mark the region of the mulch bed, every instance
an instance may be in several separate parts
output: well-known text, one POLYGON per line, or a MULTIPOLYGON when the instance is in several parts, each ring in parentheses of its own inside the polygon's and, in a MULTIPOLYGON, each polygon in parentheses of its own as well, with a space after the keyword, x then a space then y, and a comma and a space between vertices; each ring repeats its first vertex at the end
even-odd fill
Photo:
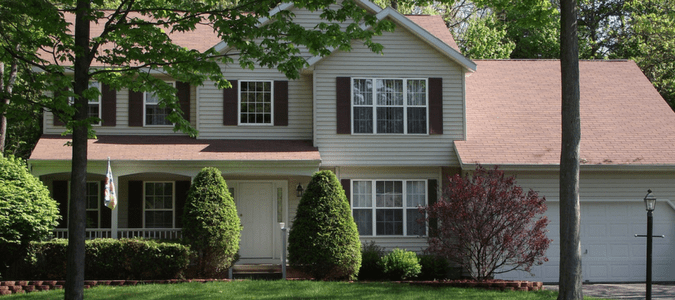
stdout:
MULTIPOLYGON (((489 280, 480 282, 468 280, 446 280, 444 281, 400 281, 400 283, 407 283, 413 285, 419 285, 437 287, 479 288, 489 290, 495 290, 534 291, 543 290, 543 282, 519 281, 489 280)), ((45 281, 36 280, 38 281, 0 281, 0 295, 19 294, 30 292, 44 291, 58 289, 62 289, 66 281, 43 280, 45 281)), ((193 282, 228 282, 233 280, 227 279, 172 279, 168 280, 85 280, 84 285, 85 289, 99 285, 124 286, 143 284, 169 284, 193 282)))

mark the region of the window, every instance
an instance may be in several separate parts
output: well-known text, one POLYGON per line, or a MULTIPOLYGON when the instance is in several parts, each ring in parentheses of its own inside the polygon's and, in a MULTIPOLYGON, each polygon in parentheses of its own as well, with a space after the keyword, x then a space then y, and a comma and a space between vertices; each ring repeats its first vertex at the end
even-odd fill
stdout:
POLYGON ((173 182, 144 182, 144 220, 145 228, 173 228, 174 212, 174 186, 173 182))
POLYGON ((352 211, 360 236, 421 236, 426 235, 426 227, 416 221, 423 216, 419 213, 418 207, 426 206, 426 180, 352 180, 352 211))
POLYGON ((86 228, 100 228, 100 207, 101 203, 100 194, 100 182, 96 181, 97 182, 86 182, 86 228))
MULTIPOLYGON (((159 106, 160 99, 155 93, 151 92, 143 92, 145 115, 144 113, 145 120, 144 125, 172 125, 172 123, 165 118, 171 113, 172 109, 167 107, 163 108, 159 106)), ((175 82, 170 82, 169 85, 175 86, 175 82)))
POLYGON ((352 78, 352 107, 353 133, 360 134, 428 134, 428 98, 427 79, 398 79, 352 78))
POLYGON ((264 125, 273 125, 273 81, 239 81, 239 124, 247 124, 251 125, 255 124, 264 125))
MULTIPOLYGON (((99 96, 93 99, 89 99, 88 102, 88 117, 91 118, 101 118, 101 94, 100 94, 102 90, 99 82, 90 82, 89 84, 89 88, 94 88, 98 89, 99 93, 99 96)), ((93 125, 100 125, 100 121, 98 122, 91 124, 93 125)))

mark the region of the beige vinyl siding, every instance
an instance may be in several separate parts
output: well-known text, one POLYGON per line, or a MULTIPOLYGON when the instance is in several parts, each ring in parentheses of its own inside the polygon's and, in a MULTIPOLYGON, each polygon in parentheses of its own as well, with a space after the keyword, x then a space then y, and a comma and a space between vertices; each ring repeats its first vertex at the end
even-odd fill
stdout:
POLYGON ((321 152, 323 166, 443 166, 458 165, 458 160, 452 145, 453 140, 464 138, 464 72, 461 67, 406 30, 399 28, 395 31, 373 39, 384 46, 383 55, 373 53, 358 41, 353 43, 353 50, 349 52, 337 51, 317 64, 314 69, 316 113, 315 127, 316 131, 315 143, 321 152), (420 78, 443 77, 443 135, 336 135, 336 94, 335 89, 336 77, 420 78))
MULTIPOLYGON (((128 108, 129 102, 129 92, 127 88, 116 92, 116 126, 92 126, 97 135, 186 135, 181 132, 174 132, 172 126, 138 127, 128 126, 129 120, 128 108)), ((44 134, 60 134, 65 130, 65 126, 54 126, 53 120, 54 116, 51 112, 45 112, 44 117, 45 119, 44 134)), ((197 87, 191 85, 190 93, 191 101, 191 125, 196 126, 196 105, 197 87)))
MULTIPOLYGON (((296 80, 289 80, 288 84, 288 126, 274 126, 270 125, 258 126, 247 125, 231 126, 223 126, 223 91, 214 86, 213 82, 207 82, 199 88, 199 120, 198 127, 201 139, 303 139, 308 140, 312 138, 312 87, 311 76, 303 76, 296 80)), ((243 81, 250 80, 288 80, 285 75, 276 70, 265 68, 257 68, 253 70, 243 70, 233 66, 222 66, 226 79, 243 81)))
MULTIPOLYGON (((649 189, 653 190, 656 197, 662 200, 667 199, 675 202, 675 173, 654 171, 644 172, 616 171, 581 171, 580 178, 580 201, 606 201, 610 200, 621 201, 632 201, 641 202, 649 189)), ((515 172, 517 183, 526 190, 531 188, 550 200, 559 201, 559 172, 536 172, 526 171, 524 172, 515 172)), ((667 204, 661 202, 662 208, 666 208, 667 204)), ((513 174, 510 170, 508 173, 513 174)))

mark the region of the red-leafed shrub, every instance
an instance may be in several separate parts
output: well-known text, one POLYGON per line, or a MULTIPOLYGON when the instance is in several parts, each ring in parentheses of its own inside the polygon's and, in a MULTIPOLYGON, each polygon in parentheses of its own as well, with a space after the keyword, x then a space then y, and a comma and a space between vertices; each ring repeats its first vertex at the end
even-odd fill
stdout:
POLYGON ((488 170, 478 165, 473 175, 462 178, 459 174, 449 178, 450 182, 436 203, 426 208, 427 222, 437 220, 437 226, 431 226, 430 231, 428 252, 445 257, 449 260, 458 264, 475 279, 482 280, 490 278, 497 274, 515 270, 529 271, 533 265, 539 265, 546 261, 545 253, 551 240, 546 237, 546 227, 549 221, 543 214, 546 210, 545 197, 539 197, 537 192, 531 190, 526 193, 517 185, 514 177, 506 177, 503 171, 496 169, 488 170))

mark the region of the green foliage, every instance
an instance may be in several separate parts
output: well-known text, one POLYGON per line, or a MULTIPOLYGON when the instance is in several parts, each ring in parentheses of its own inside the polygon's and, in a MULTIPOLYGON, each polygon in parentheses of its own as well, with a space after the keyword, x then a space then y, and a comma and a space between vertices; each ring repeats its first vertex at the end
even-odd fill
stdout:
POLYGON ((469 21, 468 28, 458 40, 458 44, 462 52, 467 58, 476 59, 502 59, 509 58, 516 46, 514 42, 510 41, 507 37, 507 31, 495 19, 492 15, 482 18, 474 18, 469 21))
POLYGON ((364 243, 361 251, 362 257, 362 262, 358 277, 359 280, 379 280, 384 278, 384 271, 380 262, 381 258, 385 255, 384 249, 376 244, 375 241, 371 241, 368 243, 364 243))
POLYGON ((58 211, 58 204, 50 197, 48 189, 35 177, 29 173, 25 161, 11 156, 6 158, 0 155, 0 274, 9 263, 21 254, 29 242, 42 240, 48 238, 60 218, 58 211))
POLYGON ((418 277, 418 279, 423 280, 442 280, 447 278, 450 270, 450 266, 448 261, 446 258, 439 256, 426 254, 419 256, 421 268, 421 272, 418 277))
MULTIPOLYGON (((178 278, 187 267, 191 254, 190 247, 175 243, 161 243, 151 240, 129 239, 97 239, 85 241, 85 273, 87 279, 106 279, 110 280, 135 279, 167 279, 178 278)), ((19 268, 22 272, 17 279, 46 279, 61 280, 66 278, 66 260, 67 240, 60 239, 51 241, 30 243, 27 254, 19 268)))
POLYGON ((235 262, 239 248, 240 236, 242 228, 233 199, 228 190, 227 185, 218 168, 208 167, 203 169, 194 179, 188 193, 183 216, 183 236, 185 243, 191 245, 192 249, 198 253, 198 263, 200 275, 205 276, 217 274, 228 268, 235 262))
POLYGON ((421 272, 422 268, 420 264, 420 260, 415 252, 403 250, 397 248, 383 257, 382 256, 381 262, 384 272, 390 280, 406 280, 418 276, 421 272))
POLYGON ((355 279, 361 266, 361 245, 356 225, 353 219, 345 193, 335 175, 330 171, 321 171, 314 174, 301 199, 289 235, 289 261, 292 266, 299 268, 317 279, 355 279))

